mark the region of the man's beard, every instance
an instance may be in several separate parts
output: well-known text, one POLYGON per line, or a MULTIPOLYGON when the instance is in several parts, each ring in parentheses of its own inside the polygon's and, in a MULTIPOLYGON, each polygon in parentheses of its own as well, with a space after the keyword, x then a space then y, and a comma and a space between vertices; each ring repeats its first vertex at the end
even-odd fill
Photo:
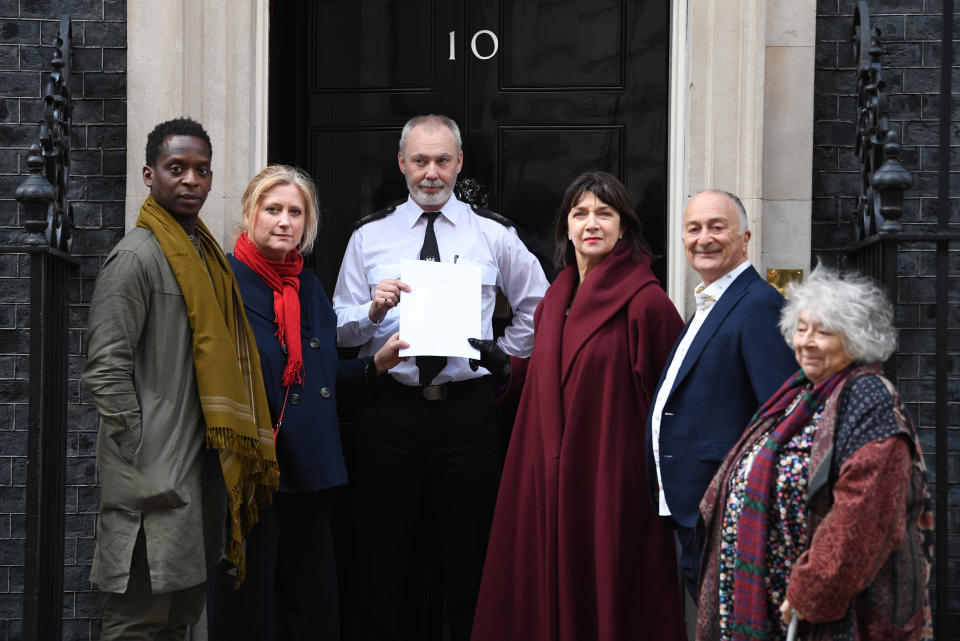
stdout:
POLYGON ((408 189, 414 201, 421 206, 433 206, 442 205, 449 199, 452 194, 452 186, 446 185, 442 180, 423 180, 416 184, 412 183, 408 178, 407 183, 408 189), (440 191, 429 193, 422 190, 423 187, 440 187, 440 191))

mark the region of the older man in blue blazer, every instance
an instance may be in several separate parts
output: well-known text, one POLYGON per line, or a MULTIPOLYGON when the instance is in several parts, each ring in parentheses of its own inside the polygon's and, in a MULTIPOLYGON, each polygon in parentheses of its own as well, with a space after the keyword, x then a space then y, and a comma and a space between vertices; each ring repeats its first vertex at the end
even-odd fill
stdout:
POLYGON ((686 586, 695 599, 702 537, 696 530, 699 503, 705 490, 729 449, 735 444, 754 412, 798 367, 778 328, 779 313, 784 301, 781 295, 761 278, 747 259, 747 245, 751 235, 742 203, 735 195, 715 189, 699 193, 689 201, 683 217, 683 242, 688 263, 703 280, 696 289, 697 310, 673 348, 666 370, 662 373, 647 424, 646 452, 648 482, 660 515, 675 527, 680 544, 680 568, 686 586))

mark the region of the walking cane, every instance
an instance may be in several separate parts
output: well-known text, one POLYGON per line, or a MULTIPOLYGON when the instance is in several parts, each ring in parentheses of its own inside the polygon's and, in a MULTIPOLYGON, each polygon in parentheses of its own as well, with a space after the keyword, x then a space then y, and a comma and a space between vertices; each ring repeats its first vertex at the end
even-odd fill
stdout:
POLYGON ((788 629, 786 641, 796 641, 797 632, 799 619, 796 611, 794 610, 792 613, 791 620, 788 629))

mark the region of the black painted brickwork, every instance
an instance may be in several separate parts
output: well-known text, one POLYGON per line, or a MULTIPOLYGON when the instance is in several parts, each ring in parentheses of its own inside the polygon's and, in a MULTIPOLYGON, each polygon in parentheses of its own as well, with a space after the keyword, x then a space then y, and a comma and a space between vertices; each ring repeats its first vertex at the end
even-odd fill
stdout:
MULTIPOLYGON (((42 112, 41 89, 47 78, 61 12, 72 15, 73 35, 71 88, 74 101, 70 190, 77 226, 73 252, 83 263, 70 279, 69 412, 64 581, 64 640, 98 640, 103 598, 88 582, 99 499, 95 467, 96 413, 86 389, 80 388, 79 375, 84 359, 87 306, 102 260, 123 233, 125 180, 126 58, 126 0, 0 0, 0 245, 14 244, 20 223, 14 192, 26 171, 26 149, 35 141, 42 112)), ((24 255, 0 255, 0 641, 22 638, 23 561, 29 365, 29 262, 24 255)))
MULTIPOLYGON (((953 585, 949 596, 950 640, 960 640, 960 250, 954 243, 949 260, 950 337, 948 472, 946 480, 934 478, 934 392, 935 254, 930 244, 901 244, 898 261, 897 323, 900 329, 900 352, 895 356, 899 390, 918 424, 932 480, 949 483, 948 562, 953 585)), ((942 22, 940 0, 869 0, 868 5, 875 24, 880 27, 885 46, 882 63, 888 86, 890 117, 904 147, 902 160, 914 177, 913 188, 906 193, 904 219, 905 229, 930 231, 936 225, 938 208, 940 83, 942 22)), ((858 190, 857 160, 853 150, 856 133, 856 63, 848 40, 853 23, 855 0, 818 0, 815 88, 813 207, 813 253, 832 266, 841 261, 838 249, 850 243, 858 190)), ((960 41, 955 41, 952 65, 953 96, 951 102, 951 225, 960 224, 960 67, 960 41)), ((954 38, 960 38, 960 16, 953 25, 954 38)))

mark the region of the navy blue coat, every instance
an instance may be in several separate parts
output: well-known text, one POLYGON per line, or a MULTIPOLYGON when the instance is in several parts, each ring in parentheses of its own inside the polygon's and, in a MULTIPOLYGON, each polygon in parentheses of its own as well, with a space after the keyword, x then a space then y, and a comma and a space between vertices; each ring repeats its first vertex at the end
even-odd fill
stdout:
MULTIPOLYGON (((662 482, 672 516, 682 526, 693 528, 698 518, 700 501, 709 483, 729 450, 737 441, 760 404, 767 400, 798 367, 793 351, 787 346, 778 328, 780 311, 784 303, 783 297, 750 267, 737 277, 713 307, 689 348, 664 407, 660 427, 660 457, 662 482)), ((652 446, 652 410, 646 426, 646 473, 654 505, 658 505, 655 491, 657 478, 652 446)), ((689 321, 674 345, 667 363, 671 363, 678 346, 690 325, 689 321)), ((666 371, 665 367, 653 398, 657 399, 666 371)))
MULTIPOLYGON (((313 491, 346 484, 347 474, 341 444, 337 413, 337 401, 353 405, 372 402, 370 387, 363 370, 369 358, 340 361, 336 347, 336 317, 327 297, 313 271, 306 267, 300 275, 301 337, 304 365, 303 385, 291 385, 276 446, 280 473, 280 491, 313 491)), ((276 337, 272 291, 257 274, 231 254, 228 258, 240 288, 246 313, 257 342, 271 417, 275 423, 283 405, 285 391, 280 379, 287 360, 276 337)))

